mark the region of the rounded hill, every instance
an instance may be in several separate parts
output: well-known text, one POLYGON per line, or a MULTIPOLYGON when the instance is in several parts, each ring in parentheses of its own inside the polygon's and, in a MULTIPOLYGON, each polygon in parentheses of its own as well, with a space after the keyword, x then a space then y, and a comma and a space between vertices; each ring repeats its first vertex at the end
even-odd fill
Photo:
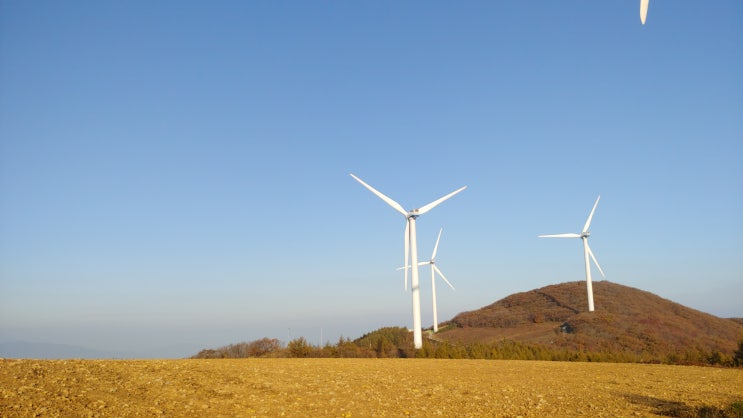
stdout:
POLYGON ((573 351, 625 353, 643 357, 648 361, 665 360, 699 362, 699 356, 717 355, 732 356, 743 334, 743 325, 736 321, 720 318, 682 305, 642 290, 606 281, 593 282, 593 289, 596 308, 594 312, 587 312, 585 281, 553 285, 512 295, 477 310, 460 313, 443 325, 443 329, 435 335, 435 339, 457 343, 490 343, 506 340, 535 344, 573 351))

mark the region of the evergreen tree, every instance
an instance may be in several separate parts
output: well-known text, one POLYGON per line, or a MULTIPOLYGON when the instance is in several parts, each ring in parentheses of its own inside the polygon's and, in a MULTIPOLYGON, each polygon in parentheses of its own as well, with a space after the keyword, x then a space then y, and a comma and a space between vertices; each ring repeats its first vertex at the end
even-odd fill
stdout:
POLYGON ((738 349, 735 351, 734 356, 733 362, 734 366, 739 367, 743 367, 743 341, 742 339, 739 343, 738 349))
POLYGON ((312 351, 312 347, 309 345, 304 337, 300 337, 296 339, 289 342, 287 346, 287 349, 290 357, 296 357, 301 358, 308 357, 312 351))

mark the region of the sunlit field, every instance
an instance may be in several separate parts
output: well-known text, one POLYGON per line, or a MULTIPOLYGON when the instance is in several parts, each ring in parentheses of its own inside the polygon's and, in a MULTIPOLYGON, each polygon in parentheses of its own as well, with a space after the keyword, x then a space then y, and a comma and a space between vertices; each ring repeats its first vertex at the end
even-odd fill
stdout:
POLYGON ((510 361, 402 359, 251 359, 229 360, 63 360, 50 361, 6 359, 0 362, 0 413, 1 417, 56 416, 120 417, 196 416, 250 417, 257 416, 326 416, 330 417, 397 416, 564 416, 739 416, 743 407, 743 370, 703 367, 629 364, 510 361), (702 415, 711 411, 717 415, 702 415))

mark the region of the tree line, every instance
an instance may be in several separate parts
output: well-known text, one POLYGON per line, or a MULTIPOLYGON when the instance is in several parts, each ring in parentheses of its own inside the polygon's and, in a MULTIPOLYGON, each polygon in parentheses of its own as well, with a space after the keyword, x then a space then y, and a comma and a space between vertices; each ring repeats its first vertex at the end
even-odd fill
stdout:
POLYGON ((720 352, 706 352, 700 349, 694 349, 662 355, 619 351, 587 351, 556 348, 535 344, 530 344, 507 340, 486 343, 482 342, 463 344, 446 341, 438 341, 431 338, 424 339, 421 349, 413 348, 412 336, 407 329, 400 327, 385 327, 354 340, 341 337, 336 344, 327 343, 321 346, 311 344, 303 337, 296 338, 285 344, 276 339, 263 338, 255 341, 232 344, 215 349, 204 349, 191 358, 201 359, 270 357, 275 358, 429 358, 452 359, 525 360, 635 363, 655 363, 689 365, 710 365, 730 367, 743 367, 743 341, 740 342, 738 348, 732 355, 720 352))

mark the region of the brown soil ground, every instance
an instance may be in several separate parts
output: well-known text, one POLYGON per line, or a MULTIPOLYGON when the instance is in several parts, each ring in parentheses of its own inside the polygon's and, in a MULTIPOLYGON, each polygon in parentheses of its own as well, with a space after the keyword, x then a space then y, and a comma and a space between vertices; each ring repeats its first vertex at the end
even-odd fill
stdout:
POLYGON ((366 417, 445 416, 548 417, 697 416, 700 409, 729 410, 743 404, 743 370, 659 365, 516 361, 392 359, 252 359, 230 360, 0 360, 0 417, 175 417, 192 416, 225 417, 366 417))

